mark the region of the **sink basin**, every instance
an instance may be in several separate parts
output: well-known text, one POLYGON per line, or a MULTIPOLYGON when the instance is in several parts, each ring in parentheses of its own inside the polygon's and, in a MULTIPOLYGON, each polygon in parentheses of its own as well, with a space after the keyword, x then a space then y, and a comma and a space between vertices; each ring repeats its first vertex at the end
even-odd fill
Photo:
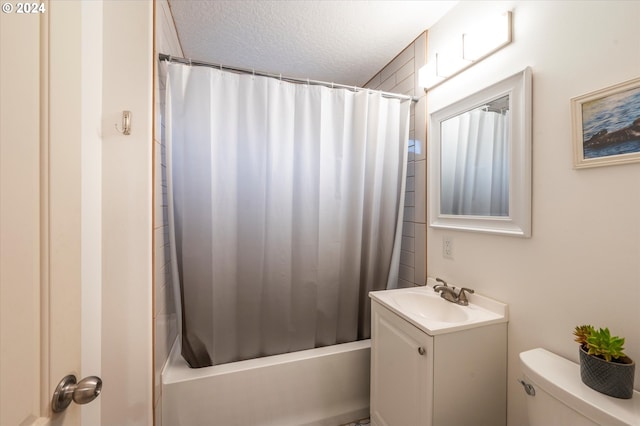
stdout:
POLYGON ((426 286, 378 291, 368 293, 373 303, 378 303, 411 323, 431 336, 493 324, 508 322, 508 312, 506 304, 476 293, 467 295, 469 302, 468 306, 461 306, 441 298, 439 294, 433 291, 433 286, 439 284, 433 278, 429 277, 426 286))
POLYGON ((405 310, 419 316, 430 320, 448 323, 453 323, 466 321, 469 319, 469 315, 462 306, 443 300, 437 293, 431 294, 425 292, 409 291, 396 293, 392 297, 393 299, 401 309, 405 310))

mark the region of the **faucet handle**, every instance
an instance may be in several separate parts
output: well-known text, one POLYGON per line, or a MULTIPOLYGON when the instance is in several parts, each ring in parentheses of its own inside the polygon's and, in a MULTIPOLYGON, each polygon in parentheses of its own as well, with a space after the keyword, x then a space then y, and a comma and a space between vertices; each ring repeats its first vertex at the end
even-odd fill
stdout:
POLYGON ((436 292, 438 292, 442 291, 442 288, 446 287, 448 288, 447 282, 440 278, 436 278, 435 281, 441 284, 436 284, 433 286, 433 290, 436 292))
POLYGON ((464 288, 460 288, 459 293, 457 298, 458 300, 458 304, 465 306, 469 305, 468 304, 468 300, 466 296, 466 292, 467 293, 473 294, 475 290, 467 288, 462 287, 464 288))
POLYGON ((446 287, 448 287, 447 282, 440 278, 436 278, 435 280, 440 283, 446 287))

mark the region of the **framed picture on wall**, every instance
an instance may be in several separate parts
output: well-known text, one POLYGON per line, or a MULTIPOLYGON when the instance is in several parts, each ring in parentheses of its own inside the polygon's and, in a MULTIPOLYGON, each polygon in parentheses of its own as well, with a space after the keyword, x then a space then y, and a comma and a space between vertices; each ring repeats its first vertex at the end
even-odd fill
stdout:
POLYGON ((635 162, 640 162, 640 78, 638 78, 583 95, 571 99, 574 157, 574 168, 583 168, 635 162))

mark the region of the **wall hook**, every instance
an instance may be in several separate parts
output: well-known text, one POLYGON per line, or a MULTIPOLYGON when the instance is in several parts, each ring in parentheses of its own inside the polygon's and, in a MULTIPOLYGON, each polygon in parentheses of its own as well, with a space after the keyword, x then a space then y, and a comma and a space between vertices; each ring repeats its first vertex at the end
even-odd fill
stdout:
POLYGON ((116 130, 120 133, 124 135, 130 135, 131 133, 131 111, 123 111, 122 114, 122 130, 119 130, 117 122, 115 125, 116 130))

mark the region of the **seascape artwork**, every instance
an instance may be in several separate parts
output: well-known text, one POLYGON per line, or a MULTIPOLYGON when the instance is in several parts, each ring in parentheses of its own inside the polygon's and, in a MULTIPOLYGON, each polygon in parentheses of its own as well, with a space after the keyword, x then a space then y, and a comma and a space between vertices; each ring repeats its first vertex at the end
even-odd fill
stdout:
POLYGON ((582 104, 582 131, 583 153, 584 159, 590 159, 625 154, 640 153, 640 87, 637 87, 587 102, 582 104))

